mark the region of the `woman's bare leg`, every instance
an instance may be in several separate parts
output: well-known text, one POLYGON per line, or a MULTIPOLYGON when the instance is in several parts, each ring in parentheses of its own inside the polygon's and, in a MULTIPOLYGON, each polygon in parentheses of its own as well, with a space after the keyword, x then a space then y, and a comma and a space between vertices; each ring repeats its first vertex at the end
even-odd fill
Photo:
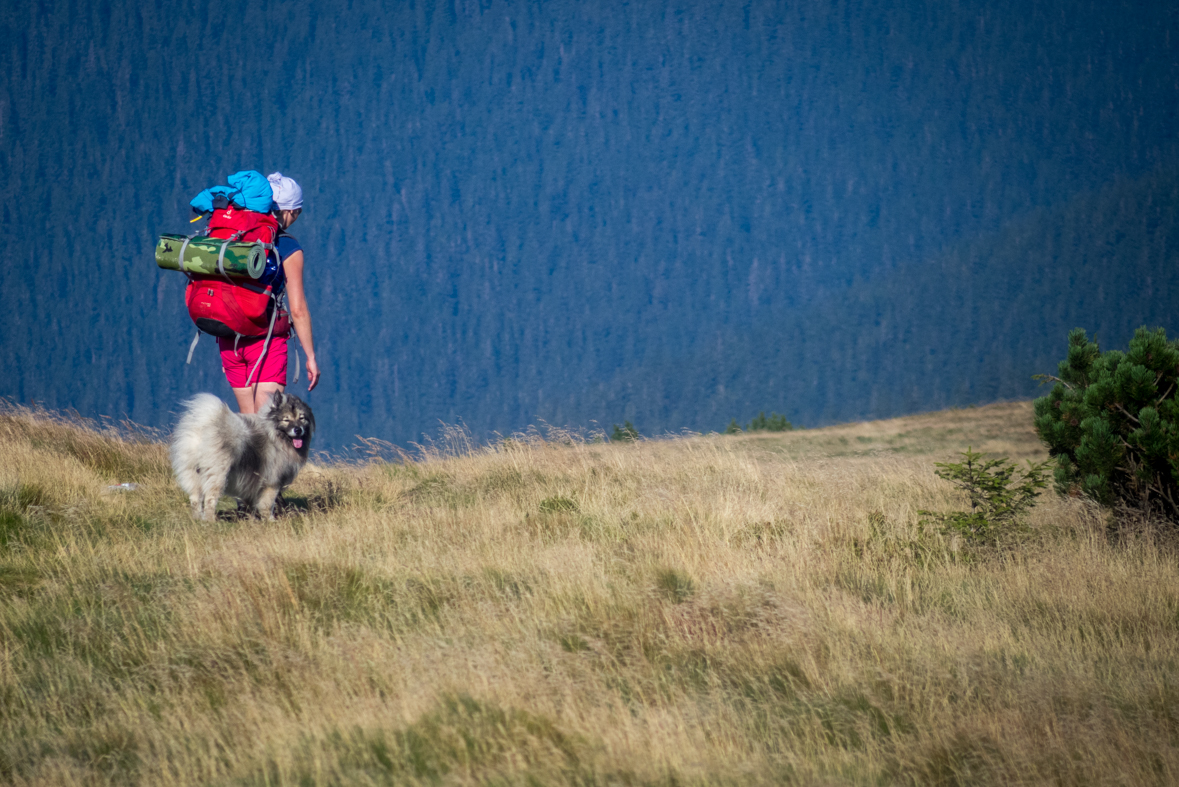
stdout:
POLYGON ((248 414, 256 413, 266 401, 274 392, 284 390, 285 386, 274 382, 263 382, 247 388, 232 388, 241 413, 248 414))

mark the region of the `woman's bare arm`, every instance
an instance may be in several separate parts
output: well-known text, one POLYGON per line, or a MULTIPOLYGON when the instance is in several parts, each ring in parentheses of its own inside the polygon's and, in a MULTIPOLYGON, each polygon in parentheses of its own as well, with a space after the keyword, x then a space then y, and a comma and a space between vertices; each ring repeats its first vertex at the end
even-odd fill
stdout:
POLYGON ((286 290, 288 306, 296 333, 307 357, 308 387, 309 391, 315 388, 319 380, 320 374, 316 359, 313 340, 311 319, 306 299, 303 276, 304 262, 304 253, 300 249, 282 261, 286 279, 286 290))

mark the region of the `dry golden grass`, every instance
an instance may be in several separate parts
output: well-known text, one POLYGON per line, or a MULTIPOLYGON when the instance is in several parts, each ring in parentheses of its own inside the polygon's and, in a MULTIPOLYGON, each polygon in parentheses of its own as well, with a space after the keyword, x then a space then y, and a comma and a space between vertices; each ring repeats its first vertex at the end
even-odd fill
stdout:
POLYGON ((1114 545, 1105 536, 1103 515, 1081 502, 1049 496, 1032 512, 1032 534, 1012 551, 966 557, 938 534, 920 534, 918 511, 961 504, 932 467, 966 448, 1040 459, 1026 402, 773 436, 695 437, 622 445, 528 438, 449 457, 438 451, 410 463, 310 466, 287 494, 291 509, 272 524, 227 515, 210 527, 191 521, 160 446, 17 409, 0 418, 0 780, 23 785, 505 784, 1172 783, 1179 774, 1179 573, 1173 552, 1145 538, 1114 545), (135 493, 108 492, 108 484, 140 483, 135 493))

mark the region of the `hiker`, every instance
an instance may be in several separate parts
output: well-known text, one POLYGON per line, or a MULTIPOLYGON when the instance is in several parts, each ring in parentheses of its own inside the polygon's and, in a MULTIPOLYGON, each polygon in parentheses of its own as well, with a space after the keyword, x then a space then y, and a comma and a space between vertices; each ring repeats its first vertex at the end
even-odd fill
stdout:
MULTIPOLYGON (((273 195, 273 215, 279 225, 279 234, 275 242, 278 260, 268 259, 265 271, 259 280, 260 285, 273 287, 276 296, 285 292, 291 321, 306 357, 309 392, 315 388, 320 377, 313 344, 312 326, 304 288, 304 256, 299 242, 286 232, 302 213, 302 189, 294 180, 277 172, 267 176, 273 195)), ((262 337, 217 338, 223 370, 236 398, 241 413, 255 413, 274 392, 284 390, 287 378, 288 334, 275 335, 267 344, 262 337), (250 376, 264 351, 265 355, 251 380, 250 376)))

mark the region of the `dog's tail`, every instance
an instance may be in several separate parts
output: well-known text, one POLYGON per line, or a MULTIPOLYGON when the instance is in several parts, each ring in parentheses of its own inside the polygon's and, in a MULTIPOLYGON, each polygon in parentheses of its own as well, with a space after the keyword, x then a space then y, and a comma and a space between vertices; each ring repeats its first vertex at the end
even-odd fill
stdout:
POLYGON ((223 419, 225 414, 229 409, 225 403, 217 397, 208 393, 199 393, 182 403, 183 412, 176 428, 178 432, 206 427, 223 419))
POLYGON ((170 448, 172 464, 178 474, 189 464, 196 462, 207 455, 207 449, 212 445, 219 444, 232 453, 237 444, 246 439, 246 427, 224 402, 212 394, 200 393, 183 402, 183 411, 175 429, 170 448))

